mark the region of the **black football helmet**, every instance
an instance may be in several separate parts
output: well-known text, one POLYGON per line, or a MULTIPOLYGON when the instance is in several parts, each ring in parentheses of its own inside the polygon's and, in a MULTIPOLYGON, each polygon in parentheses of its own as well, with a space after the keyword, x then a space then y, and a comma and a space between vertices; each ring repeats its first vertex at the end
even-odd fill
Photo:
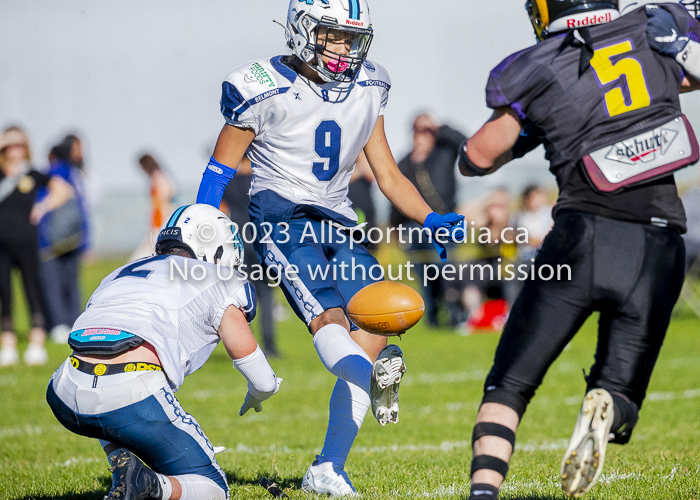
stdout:
POLYGON ((700 0, 680 0, 683 5, 689 12, 693 17, 700 19, 700 0))
POLYGON ((619 0, 528 0, 525 5, 529 15, 538 41, 544 40, 550 33, 609 22, 619 17, 619 0))

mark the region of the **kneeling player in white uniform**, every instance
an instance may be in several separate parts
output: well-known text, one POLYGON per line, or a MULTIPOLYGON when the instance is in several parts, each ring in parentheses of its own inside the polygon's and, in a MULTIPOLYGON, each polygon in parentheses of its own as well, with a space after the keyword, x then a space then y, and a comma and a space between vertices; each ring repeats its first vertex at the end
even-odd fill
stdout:
POLYGON ((76 434, 100 440, 113 468, 113 487, 106 499, 131 500, 223 500, 229 497, 227 481, 214 456, 214 448, 195 419, 183 409, 174 395, 186 376, 201 368, 221 340, 235 366, 248 381, 248 390, 240 415, 252 408, 261 412, 261 403, 276 393, 282 380, 276 377, 250 330, 256 307, 254 287, 234 269, 243 262, 243 245, 231 221, 221 212, 208 205, 193 205, 176 210, 159 236, 155 256, 138 260, 116 270, 104 279, 92 296, 85 311, 75 323, 69 340, 73 353, 54 374, 47 390, 47 401, 61 424, 76 434), (196 273, 185 279, 180 271, 195 264, 188 259, 198 259, 196 273))
MULTIPOLYGON (((356 492, 344 470, 346 459, 369 406, 381 425, 398 422, 398 387, 405 368, 401 351, 396 345, 386 345, 386 339, 360 331, 348 320, 345 309, 352 296, 363 287, 383 278, 376 271, 381 267, 363 244, 349 244, 347 237, 358 224, 347 195, 349 182, 359 156, 364 152, 382 193, 407 217, 426 228, 426 237, 441 229, 443 241, 464 219, 456 214, 434 214, 410 181, 401 174, 391 153, 384 131, 384 113, 392 80, 382 66, 366 59, 373 35, 367 0, 290 0, 287 21, 287 41, 294 54, 246 63, 230 73, 224 82, 220 108, 226 120, 200 186, 197 202, 219 206, 224 189, 246 153, 253 170, 249 214, 257 232, 254 247, 261 264, 283 276, 281 287, 295 313, 307 325, 323 365, 338 379, 331 397, 329 424, 323 451, 308 470, 302 482, 303 491, 338 495, 356 492), (284 272, 293 266, 297 269, 293 279, 284 272)), ((442 257, 446 258, 444 245, 436 245, 442 257)))

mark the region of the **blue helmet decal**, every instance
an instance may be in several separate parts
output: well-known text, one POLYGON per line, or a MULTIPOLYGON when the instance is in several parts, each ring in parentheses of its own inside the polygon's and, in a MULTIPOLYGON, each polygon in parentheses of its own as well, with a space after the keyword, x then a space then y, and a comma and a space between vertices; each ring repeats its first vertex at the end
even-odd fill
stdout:
POLYGON ((352 19, 359 20, 360 18, 360 14, 361 10, 360 7, 359 0, 349 0, 349 6, 350 16, 348 16, 352 19))
POLYGON ((231 225, 230 228, 233 235, 233 245, 236 250, 245 248, 244 247, 244 243, 238 231, 234 225, 231 225))

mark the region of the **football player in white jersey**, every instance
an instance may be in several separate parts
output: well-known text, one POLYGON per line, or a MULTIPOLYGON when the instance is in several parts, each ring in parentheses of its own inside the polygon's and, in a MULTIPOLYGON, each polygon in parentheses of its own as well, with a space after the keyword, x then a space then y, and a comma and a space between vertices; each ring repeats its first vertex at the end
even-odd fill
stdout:
POLYGON ((174 395, 187 376, 203 366, 221 340, 235 366, 248 381, 248 389, 240 415, 252 408, 262 411, 261 403, 277 392, 282 379, 276 377, 248 326, 255 316, 255 289, 235 268, 243 262, 243 245, 230 219, 209 205, 193 205, 177 209, 159 235, 155 256, 138 260, 114 271, 104 279, 92 296, 85 311, 74 324, 69 340, 73 353, 54 374, 47 390, 47 401, 61 424, 74 433, 99 440, 113 468, 113 484, 106 500, 223 500, 229 498, 228 482, 215 457, 215 449, 195 419, 184 410, 174 395))
POLYGON ((405 368, 400 348, 386 344, 386 339, 357 330, 345 313, 346 304, 359 289, 382 278, 377 261, 364 246, 341 241, 358 222, 347 197, 348 185, 358 157, 364 152, 383 194, 408 218, 424 226, 427 237, 441 230, 433 242, 444 260, 446 256, 444 244, 449 237, 461 238, 463 217, 456 214, 440 215, 432 211, 409 180, 401 174, 389 148, 384 129, 384 113, 391 84, 387 71, 377 63, 365 60, 374 35, 367 0, 290 0, 286 28, 287 44, 294 54, 246 63, 230 73, 223 84, 221 110, 226 120, 200 186, 197 202, 220 206, 221 194, 246 154, 252 164, 253 178, 250 194, 250 217, 257 230, 256 252, 263 265, 283 275, 282 288, 292 308, 307 325, 323 365, 339 379, 331 396, 329 425, 322 453, 305 474, 301 487, 306 491, 336 495, 356 492, 344 471, 344 464, 370 403, 378 423, 398 422, 398 386, 405 368), (349 271, 344 279, 318 273, 329 266, 349 271), (284 271, 294 265, 294 279, 284 271), (333 242, 327 241, 331 222, 333 242))

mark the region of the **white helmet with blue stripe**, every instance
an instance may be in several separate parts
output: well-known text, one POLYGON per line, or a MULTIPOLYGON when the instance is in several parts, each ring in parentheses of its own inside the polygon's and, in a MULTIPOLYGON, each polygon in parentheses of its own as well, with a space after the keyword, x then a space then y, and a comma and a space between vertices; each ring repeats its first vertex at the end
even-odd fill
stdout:
POLYGON ((287 42, 293 53, 318 73, 325 82, 335 81, 350 82, 354 80, 367 56, 373 37, 373 33, 367 0, 291 0, 287 20, 287 42))
POLYGON ((165 254, 171 248, 183 248, 189 251, 193 258, 225 267, 235 268, 243 263, 244 255, 243 242, 234 223, 222 212, 208 204, 195 204, 178 208, 171 216, 166 225, 159 233, 155 249, 157 255, 165 254))

